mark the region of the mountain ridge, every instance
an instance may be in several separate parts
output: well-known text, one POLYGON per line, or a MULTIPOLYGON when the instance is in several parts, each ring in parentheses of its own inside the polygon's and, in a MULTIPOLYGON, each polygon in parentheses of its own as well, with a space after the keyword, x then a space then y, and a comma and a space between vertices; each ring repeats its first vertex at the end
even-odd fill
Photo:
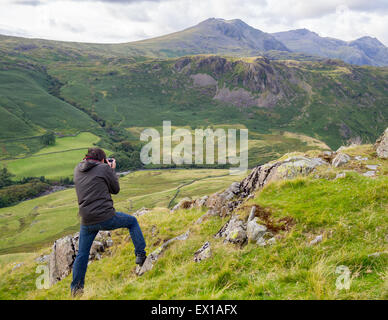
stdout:
POLYGON ((12 49, 21 51, 37 49, 34 46, 45 47, 53 45, 69 49, 90 50, 98 54, 124 57, 133 56, 144 56, 166 58, 197 54, 214 54, 232 56, 250 56, 265 55, 273 59, 306 60, 306 54, 311 60, 315 57, 340 59, 348 63, 359 65, 388 66, 388 48, 376 38, 366 36, 350 41, 345 41, 331 37, 322 37, 317 33, 305 28, 272 33, 268 33, 250 26, 240 19, 227 20, 219 18, 209 18, 195 25, 176 32, 152 38, 129 42, 101 44, 84 42, 80 43, 74 42, 24 38, 0 35, 5 42, 16 43, 12 49), (30 45, 17 44, 19 42, 30 45))

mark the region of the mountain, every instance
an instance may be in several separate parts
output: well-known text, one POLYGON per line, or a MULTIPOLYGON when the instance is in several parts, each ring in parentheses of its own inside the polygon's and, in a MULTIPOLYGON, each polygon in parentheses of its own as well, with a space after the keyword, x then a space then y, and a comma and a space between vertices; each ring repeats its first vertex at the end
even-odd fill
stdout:
POLYGON ((375 38, 367 37, 363 37, 354 41, 348 42, 333 38, 320 36, 316 33, 305 29, 298 29, 289 31, 274 33, 272 35, 288 47, 291 51, 319 56, 323 57, 340 59, 348 63, 360 65, 388 66, 388 48, 375 38))
MULTIPOLYGON (((131 136, 129 128, 161 125, 162 120, 169 119, 176 125, 185 126, 189 123, 194 126, 230 125, 243 124, 253 133, 269 134, 274 130, 298 133, 321 140, 334 149, 345 142, 374 140, 386 124, 388 117, 387 68, 361 67, 330 59, 315 59, 310 55, 291 52, 272 36, 250 27, 240 20, 209 19, 192 28, 167 36, 133 43, 107 44, 76 43, 0 36, 0 130, 1 148, 14 151, 7 156, 18 156, 14 140, 38 136, 50 129, 64 136, 88 130, 101 137, 106 135, 117 140, 117 130, 121 130, 121 134, 138 141, 138 137, 131 136), (184 57, 166 58, 166 55, 178 55, 189 52, 196 53, 201 51, 223 52, 225 57, 218 54, 188 55, 184 57), (259 54, 264 49, 263 56, 239 57, 226 56, 259 54)), ((384 46, 374 39, 362 38, 347 45, 349 50, 364 50, 368 59, 384 56, 384 46)), ((343 41, 323 38, 333 52, 343 41)), ((297 31, 305 37, 320 40, 319 36, 306 30, 297 31)), ((31 146, 32 140, 22 140, 17 150, 25 150, 31 146)), ((326 46, 309 41, 314 50, 326 46)), ((286 38, 300 38, 291 32, 286 38)))
POLYGON ((229 20, 210 18, 194 26, 179 32, 173 33, 165 36, 124 44, 124 46, 132 47, 145 52, 151 52, 173 57, 191 54, 211 53, 241 56, 247 56, 258 55, 263 52, 271 50, 289 51, 287 47, 271 35, 254 28, 248 25, 239 19, 229 20))
POLYGON ((165 58, 199 54, 214 54, 239 57, 246 56, 265 56, 271 59, 282 60, 316 61, 325 58, 331 58, 340 59, 348 63, 359 65, 388 66, 388 48, 375 38, 365 37, 349 42, 327 37, 321 37, 317 34, 306 29, 301 29, 269 34, 254 28, 239 19, 227 20, 216 18, 210 18, 194 26, 178 32, 154 38, 133 42, 114 44, 79 43, 20 38, 0 35, 0 49, 6 47, 13 55, 26 54, 31 51, 39 54, 39 58, 44 60, 51 59, 71 59, 87 55, 89 59, 97 56, 112 57, 120 57, 124 59, 131 57, 142 57, 165 58))

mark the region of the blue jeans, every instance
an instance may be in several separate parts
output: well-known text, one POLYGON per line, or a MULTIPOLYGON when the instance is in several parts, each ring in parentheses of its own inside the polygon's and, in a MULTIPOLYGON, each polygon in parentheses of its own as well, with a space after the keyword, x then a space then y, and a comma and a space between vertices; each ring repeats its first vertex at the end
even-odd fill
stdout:
POLYGON ((90 249, 96 236, 100 230, 112 230, 120 228, 128 228, 135 248, 135 255, 144 255, 147 253, 144 251, 146 244, 141 230, 136 218, 130 215, 120 212, 116 212, 114 217, 106 221, 92 225, 81 225, 79 239, 79 250, 73 265, 73 280, 71 284, 71 289, 74 290, 79 289, 84 287, 84 281, 87 268, 90 249))

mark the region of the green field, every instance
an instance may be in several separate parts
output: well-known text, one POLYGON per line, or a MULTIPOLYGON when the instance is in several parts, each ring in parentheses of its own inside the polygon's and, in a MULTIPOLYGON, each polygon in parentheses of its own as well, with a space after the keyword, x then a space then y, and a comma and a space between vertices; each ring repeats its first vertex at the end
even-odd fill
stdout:
MULTIPOLYGON (((79 229, 78 208, 75 191, 73 188, 20 203, 14 206, 0 209, 0 254, 16 252, 26 252, 39 248, 44 244, 48 244, 62 235, 74 232, 79 229)), ((152 208, 157 207, 168 207, 171 200, 175 199, 174 204, 184 197, 198 197, 224 188, 233 182, 242 179, 238 176, 230 176, 228 170, 206 170, 152 170, 133 172, 120 179, 121 192, 113 197, 116 209, 126 212, 132 212, 142 207, 152 208)))
MULTIPOLYGON (((16 176, 12 177, 16 180, 20 179, 24 177, 29 177, 33 176, 37 177, 44 176, 49 179, 57 179, 65 177, 72 177, 75 165, 82 160, 86 153, 88 148, 96 144, 101 139, 94 134, 87 132, 82 132, 76 136, 70 137, 57 138, 55 145, 46 147, 40 150, 32 155, 25 158, 19 159, 2 161, 2 164, 7 167, 10 172, 16 176)), ((109 154, 110 150, 104 150, 109 154)))

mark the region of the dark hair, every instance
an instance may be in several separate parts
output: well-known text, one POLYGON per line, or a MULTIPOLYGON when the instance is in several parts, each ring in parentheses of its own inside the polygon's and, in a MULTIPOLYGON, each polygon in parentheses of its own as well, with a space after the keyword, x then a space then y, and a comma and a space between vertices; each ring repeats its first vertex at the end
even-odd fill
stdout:
POLYGON ((86 160, 96 160, 100 161, 104 159, 106 159, 106 155, 104 151, 102 149, 98 148, 90 148, 89 147, 88 152, 85 157, 86 160))

